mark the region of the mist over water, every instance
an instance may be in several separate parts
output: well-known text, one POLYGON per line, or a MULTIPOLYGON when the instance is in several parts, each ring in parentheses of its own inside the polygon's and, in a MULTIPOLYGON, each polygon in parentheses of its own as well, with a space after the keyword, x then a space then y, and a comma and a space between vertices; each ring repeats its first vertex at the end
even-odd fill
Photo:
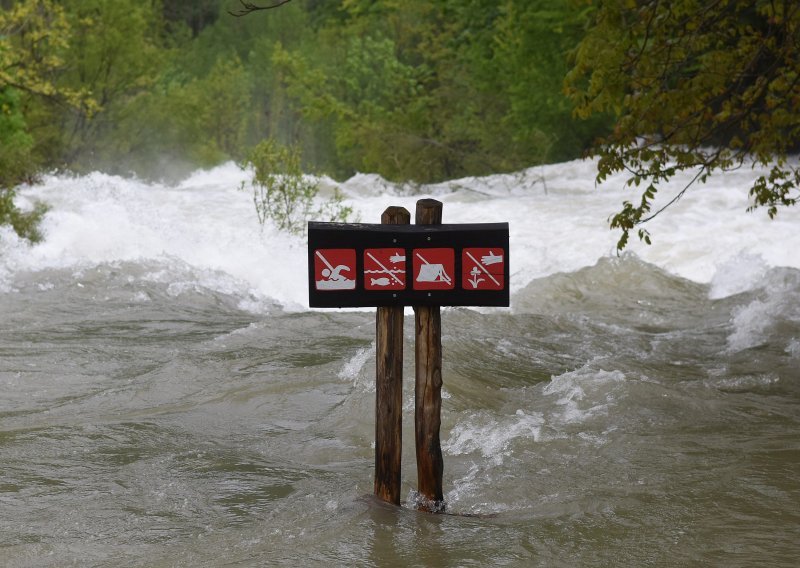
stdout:
MULTIPOLYGON (((592 162, 570 162, 508 175, 424 186, 418 196, 374 176, 360 175, 342 184, 322 179, 324 193, 340 188, 365 222, 378 222, 383 209, 433 195, 444 203, 444 222, 510 222, 512 307, 508 309, 443 309, 443 431, 445 499, 454 515, 436 516, 381 505, 372 500, 375 347, 373 310, 308 310, 305 241, 258 225, 250 193, 236 189, 246 175, 231 164, 196 174, 173 187, 95 173, 80 177, 54 176, 20 192, 21 207, 41 198, 52 206, 44 222, 45 241, 31 248, 0 228, 0 563, 6 566, 691 566, 796 566, 800 544, 800 210, 784 210, 771 222, 763 211, 747 214, 746 187, 758 171, 737 171, 697 187, 650 225, 654 246, 635 244, 619 258, 606 220, 629 195, 618 178, 595 188, 592 162)), ((416 487, 413 434, 413 314, 406 312, 403 483, 404 501, 416 487)), ((679 179, 658 196, 664 202, 684 187, 679 179)))

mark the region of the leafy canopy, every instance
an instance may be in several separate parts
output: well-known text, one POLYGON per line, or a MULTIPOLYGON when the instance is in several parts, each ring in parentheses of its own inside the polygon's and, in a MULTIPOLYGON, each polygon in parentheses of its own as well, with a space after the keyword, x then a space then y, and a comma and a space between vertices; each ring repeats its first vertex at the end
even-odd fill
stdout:
POLYGON ((605 123, 604 119, 582 122, 571 117, 571 104, 562 91, 562 79, 568 68, 566 55, 584 33, 585 13, 570 0, 417 0, 343 0, 339 3, 319 3, 309 12, 316 25, 314 38, 294 48, 279 43, 273 44, 271 62, 280 84, 303 123, 316 128, 319 138, 331 140, 335 176, 351 175, 356 171, 371 171, 396 181, 432 182, 464 176, 517 170, 534 164, 579 157, 605 123))
POLYGON ((60 6, 48 0, 28 0, 16 3, 0 11, 0 225, 10 225, 19 236, 35 242, 43 238, 38 226, 47 209, 43 204, 36 204, 32 211, 23 212, 15 204, 15 186, 34 178, 37 171, 33 150, 35 142, 23 111, 22 94, 50 100, 67 107, 91 107, 92 100, 80 89, 57 89, 53 78, 65 65, 64 53, 67 47, 69 28, 64 11, 60 6))
POLYGON ((609 111, 616 115, 616 127, 592 151, 599 157, 597 180, 602 181, 615 172, 629 172, 628 185, 645 186, 638 203, 626 201, 610 223, 623 231, 617 249, 625 248, 631 230, 637 229, 638 236, 649 244, 651 236, 641 225, 678 199, 696 181, 704 182, 712 172, 734 169, 746 163, 772 168, 768 175, 759 177, 750 189, 752 207, 766 206, 770 218, 777 214, 778 206, 795 205, 800 197, 800 167, 788 157, 800 148, 800 3, 795 0, 760 0, 749 2, 730 0, 635 0, 604 2, 588 0, 593 6, 591 27, 573 53, 574 66, 566 78, 566 89, 576 106, 577 115, 585 117, 609 111), (658 186, 684 170, 694 173, 692 182, 661 209, 652 211, 658 186))

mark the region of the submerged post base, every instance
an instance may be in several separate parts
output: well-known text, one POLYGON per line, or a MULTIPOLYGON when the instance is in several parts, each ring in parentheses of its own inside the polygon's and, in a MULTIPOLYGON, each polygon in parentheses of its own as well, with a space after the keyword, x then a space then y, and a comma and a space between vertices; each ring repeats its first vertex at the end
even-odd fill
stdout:
POLYGON ((445 500, 433 500, 428 498, 424 495, 412 489, 409 494, 407 502, 410 507, 419 511, 434 513, 446 513, 447 506, 445 500))

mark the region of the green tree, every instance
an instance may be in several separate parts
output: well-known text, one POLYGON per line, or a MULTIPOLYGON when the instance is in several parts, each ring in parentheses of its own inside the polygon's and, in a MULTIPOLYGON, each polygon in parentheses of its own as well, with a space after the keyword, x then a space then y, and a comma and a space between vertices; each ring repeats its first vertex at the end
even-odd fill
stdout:
POLYGON ((248 119, 252 112, 250 108, 251 89, 249 76, 239 59, 234 57, 220 57, 205 77, 194 79, 183 87, 181 92, 174 93, 177 104, 170 104, 175 112, 175 119, 180 120, 181 142, 191 160, 204 166, 213 165, 227 159, 237 159, 241 157, 246 144, 246 131, 248 119))
POLYGON ((223 11, 213 24, 205 25, 196 37, 190 37, 188 30, 172 29, 172 41, 176 46, 152 88, 144 96, 136 98, 126 108, 131 120, 125 123, 123 140, 129 141, 128 162, 137 174, 157 178, 176 179, 194 168, 211 166, 230 159, 241 160, 258 141, 272 137, 286 144, 302 143, 305 155, 314 157, 313 149, 326 137, 317 136, 291 105, 270 61, 272 46, 279 40, 294 48, 313 37, 300 3, 275 12, 268 18, 235 18, 223 11))
POLYGON ((46 211, 44 204, 37 204, 32 212, 23 212, 14 205, 15 194, 14 186, 32 175, 32 171, 30 151, 33 146, 33 138, 28 134, 23 116, 19 109, 19 94, 13 89, 7 86, 0 94, 0 225, 10 225, 18 235, 33 242, 41 241, 42 235, 38 228, 39 223, 46 211))
POLYGON ((159 1, 142 2, 134 0, 63 0, 72 32, 65 56, 70 63, 58 77, 58 86, 67 89, 79 89, 89 93, 97 104, 91 108, 49 108, 50 116, 42 115, 42 120, 56 124, 60 135, 60 151, 58 157, 62 162, 76 169, 102 168, 112 172, 127 171, 119 163, 130 151, 129 129, 143 117, 136 115, 138 99, 148 96, 169 60, 169 50, 159 1))
POLYGON ((66 57, 71 31, 64 7, 50 0, 24 0, 13 3, 8 9, 0 10, 0 88, 12 87, 21 92, 59 100, 63 103, 78 106, 87 102, 84 90, 58 89, 54 81, 56 75, 66 67, 66 57))
POLYGON ((31 152, 34 142, 33 137, 28 133, 24 117, 20 109, 20 100, 19 93, 11 87, 5 87, 0 93, 0 187, 10 188, 31 176, 33 170, 31 152))
POLYGON ((189 26, 193 37, 197 37, 200 32, 205 28, 213 24, 219 16, 221 4, 223 4, 223 0, 194 0, 191 2, 184 2, 173 0, 167 0, 163 5, 163 14, 166 21, 173 21, 182 22, 189 26))
POLYGON ((795 205, 799 197, 800 167, 788 157, 800 148, 800 5, 796 0, 757 0, 752 2, 684 0, 642 0, 625 2, 586 2, 592 5, 592 24, 574 54, 574 65, 565 84, 579 115, 586 117, 599 112, 613 112, 617 120, 614 130, 593 149, 598 158, 598 181, 616 172, 629 172, 628 186, 645 187, 638 200, 624 202, 622 209, 612 217, 611 226, 622 230, 617 249, 624 248, 633 229, 649 244, 651 235, 641 226, 679 198, 696 181, 703 182, 714 172, 734 169, 746 164, 770 167, 770 174, 758 178, 750 189, 753 207, 766 206, 770 218, 776 214, 779 206, 795 205), (652 211, 658 186, 684 170, 694 173, 692 182, 660 209, 652 211))
POLYGON ((17 235, 34 243, 41 241, 43 237, 39 226, 41 221, 48 209, 46 205, 42 203, 37 203, 31 211, 22 211, 13 203, 16 195, 15 189, 7 188, 0 188, 0 226, 5 225, 10 225, 17 235))
POLYGON ((518 0, 504 2, 492 29, 491 65, 479 66, 488 77, 481 89, 487 92, 501 91, 506 102, 500 122, 506 133, 497 140, 512 139, 513 161, 514 167, 524 167, 533 163, 548 163, 573 159, 590 147, 596 137, 610 129, 610 115, 601 113, 588 120, 581 120, 572 116, 572 102, 563 92, 563 79, 569 70, 568 55, 583 37, 587 16, 586 11, 573 0, 518 0))
POLYGON ((312 124, 330 125, 339 171, 369 170, 396 180, 434 181, 461 176, 513 170, 535 164, 580 156, 604 124, 605 117, 584 124, 572 118, 570 101, 562 92, 563 75, 567 72, 566 56, 582 36, 585 14, 569 0, 436 0, 405 2, 398 0, 342 0, 338 10, 311 4, 310 19, 318 25, 314 49, 304 45, 298 50, 276 46, 271 59, 303 117, 312 124))
POLYGON ((337 173, 350 176, 354 171, 374 171, 393 179, 426 178, 439 167, 438 151, 443 148, 430 134, 433 113, 423 84, 429 71, 424 65, 411 63, 401 52, 401 47, 379 27, 370 30, 356 14, 345 24, 335 20, 320 30, 316 37, 317 45, 288 50, 280 43, 274 45, 271 60, 277 71, 277 80, 286 85, 286 91, 303 119, 324 128, 329 125, 338 164, 337 173))
POLYGON ((64 56, 69 35, 69 25, 62 7, 47 0, 28 0, 14 3, 0 12, 0 225, 9 225, 22 237, 35 242, 41 238, 38 225, 46 210, 45 205, 37 204, 32 212, 22 212, 14 203, 16 185, 35 178, 38 168, 38 160, 34 154, 35 140, 23 110, 23 97, 33 97, 57 102, 67 107, 92 107, 92 100, 81 90, 59 89, 54 82, 55 75, 65 66, 64 56))

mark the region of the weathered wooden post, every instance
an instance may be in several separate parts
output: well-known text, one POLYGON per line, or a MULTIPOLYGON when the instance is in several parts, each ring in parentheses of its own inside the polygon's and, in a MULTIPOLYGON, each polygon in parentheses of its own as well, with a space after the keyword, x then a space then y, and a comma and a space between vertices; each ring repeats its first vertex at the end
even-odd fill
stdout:
POLYGON ((431 199, 424 199, 417 202, 416 224, 411 226, 408 210, 391 206, 382 214, 382 224, 308 223, 308 278, 310 307, 329 308, 376 306, 376 420, 374 493, 381 500, 399 505, 401 480, 403 313, 404 306, 413 306, 415 311, 416 352, 415 405, 415 433, 420 509, 435 512, 444 511, 442 483, 443 462, 440 442, 442 367, 440 306, 509 306, 509 228, 507 223, 442 224, 442 203, 431 199))
MULTIPOLYGON (((382 500, 396 505, 400 505, 402 437, 402 380, 404 307, 396 306, 377 307, 376 326, 376 401, 374 494, 382 500)), ((410 221, 410 214, 405 208, 392 206, 386 209, 381 218, 381 224, 407 225, 410 221)))
MULTIPOLYGON (((440 441, 442 371, 441 328, 441 315, 440 306, 415 306, 415 430, 418 490, 424 501, 419 504, 420 509, 432 512, 444 511, 443 488, 442 484, 443 472, 443 460, 440 441)), ((443 204, 433 199, 421 199, 416 203, 415 225, 441 225, 443 204)))

